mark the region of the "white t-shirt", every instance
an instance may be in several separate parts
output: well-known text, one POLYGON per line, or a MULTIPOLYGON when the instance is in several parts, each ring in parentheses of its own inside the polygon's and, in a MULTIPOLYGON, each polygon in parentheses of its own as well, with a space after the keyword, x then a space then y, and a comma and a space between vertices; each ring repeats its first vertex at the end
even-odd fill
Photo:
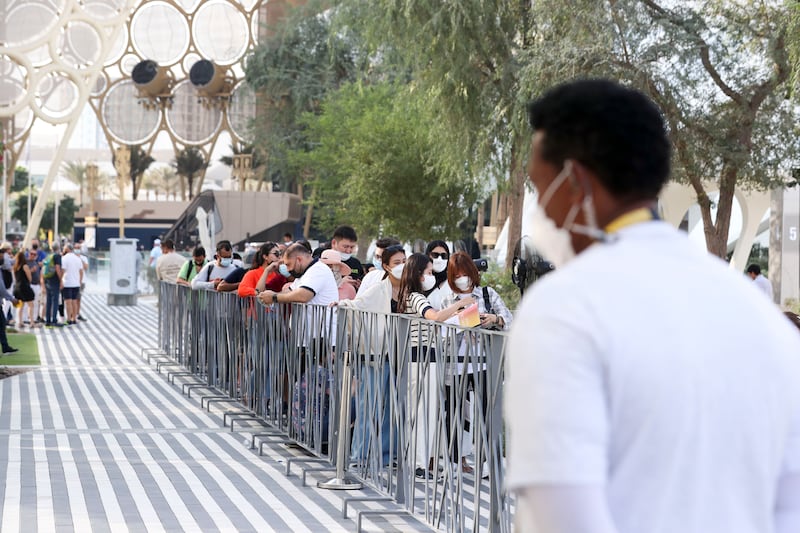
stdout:
POLYGON ((766 277, 759 273, 756 278, 752 280, 753 284, 760 290, 772 301, 774 297, 773 293, 773 289, 770 281, 766 277))
POLYGON ((83 269, 83 262, 79 256, 72 252, 62 255, 61 266, 63 273, 62 281, 65 288, 69 288, 80 287, 81 281, 81 273, 83 269))
MULTIPOLYGON (((336 331, 337 313, 327 305, 333 302, 338 302, 339 298, 338 288, 333 274, 330 268, 319 260, 315 260, 307 269, 300 278, 293 283, 293 290, 304 288, 314 293, 312 299, 308 302, 306 326, 310 328, 305 338, 327 336, 336 331), (328 317, 332 314, 332 329, 328 331, 328 317), (325 321, 324 325, 319 323, 320 318, 325 321), (323 308, 309 306, 325 306, 323 308)), ((335 339, 330 340, 335 343, 335 339)))
POLYGON ((658 220, 621 229, 616 243, 594 245, 565 266, 537 282, 526 295, 514 322, 507 359, 505 404, 508 433, 508 488, 515 489, 537 486, 604 485, 610 512, 619 533, 753 533, 774 531, 775 493, 780 475, 800 471, 800 334, 744 277, 723 262, 694 248, 683 233, 658 220))

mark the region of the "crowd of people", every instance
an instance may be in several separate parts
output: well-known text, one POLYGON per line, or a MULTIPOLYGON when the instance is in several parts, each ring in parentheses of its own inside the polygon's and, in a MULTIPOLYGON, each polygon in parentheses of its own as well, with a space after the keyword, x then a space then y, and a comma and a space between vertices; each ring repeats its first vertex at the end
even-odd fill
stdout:
MULTIPOLYGON (((355 258, 358 238, 354 228, 344 225, 335 229, 330 242, 315 250, 305 241, 266 242, 255 253, 250 269, 246 269, 229 241, 218 241, 213 257, 207 258, 204 247, 197 247, 189 260, 175 252, 173 241, 163 240, 155 268, 159 280, 188 286, 195 290, 234 292, 241 297, 256 297, 264 304, 304 303, 328 307, 337 305, 368 312, 404 314, 409 317, 451 323, 459 312, 473 305, 477 308, 478 327, 495 330, 508 330, 513 316, 496 290, 481 284, 481 274, 471 256, 463 251, 452 253, 448 244, 440 240, 430 242, 424 253, 409 253, 397 238, 381 238, 375 242, 374 253, 367 265, 355 258)), ((428 330, 412 322, 410 344, 412 362, 431 360, 431 356, 418 353, 428 349, 428 330)), ((371 422, 357 415, 351 453, 354 462, 363 459, 370 431, 365 426, 371 422)), ((366 387, 378 380, 389 383, 388 363, 381 369, 362 368, 361 394, 355 396, 363 401, 366 396, 366 387)), ((421 477, 431 477, 433 467, 432 442, 419 445, 417 450, 429 450, 418 455, 415 471, 421 477)), ((435 372, 429 371, 424 379, 415 372, 410 375, 412 393, 419 387, 428 387, 435 372)), ((451 460, 460 463, 463 472, 473 472, 458 444, 451 460)), ((390 462, 388 441, 381 445, 385 465, 390 462)), ((428 417, 431 425, 436 423, 434 411, 417 415, 428 417)), ((366 406, 358 405, 355 413, 367 413, 366 406)), ((387 440, 390 432, 387 425, 380 433, 387 440)), ((384 416, 383 424, 389 424, 389 416, 384 416)))

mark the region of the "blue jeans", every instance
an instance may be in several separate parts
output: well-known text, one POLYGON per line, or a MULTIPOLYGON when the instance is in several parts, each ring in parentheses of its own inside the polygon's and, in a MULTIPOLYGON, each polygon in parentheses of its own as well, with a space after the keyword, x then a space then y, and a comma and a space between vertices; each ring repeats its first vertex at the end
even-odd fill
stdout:
POLYGON ((380 453, 383 466, 389 465, 391 459, 390 450, 390 368, 388 362, 383 362, 380 369, 370 364, 360 363, 361 369, 361 378, 358 384, 356 414, 351 447, 351 462, 364 462, 371 454, 374 458, 380 453), (380 431, 380 450, 370 450, 373 435, 380 431), (379 424, 374 423, 379 420, 379 424))
POLYGON ((58 308, 60 293, 60 285, 57 279, 55 282, 46 281, 46 299, 45 320, 47 324, 57 324, 58 308))

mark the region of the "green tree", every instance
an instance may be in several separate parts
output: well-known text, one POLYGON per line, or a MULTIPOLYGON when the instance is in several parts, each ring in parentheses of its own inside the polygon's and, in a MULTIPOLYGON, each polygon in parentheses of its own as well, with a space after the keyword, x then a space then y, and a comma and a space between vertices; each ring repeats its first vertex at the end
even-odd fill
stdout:
POLYGON ((510 219, 509 247, 519 239, 524 191, 524 163, 530 136, 524 121, 524 98, 520 93, 519 80, 523 65, 518 58, 530 44, 531 10, 534 3, 503 0, 467 0, 456 2, 429 2, 421 0, 342 0, 336 24, 355 28, 366 37, 371 57, 383 57, 399 61, 408 69, 417 97, 427 105, 434 118, 429 135, 432 152, 430 163, 440 169, 441 174, 456 178, 465 173, 473 177, 482 176, 487 190, 483 194, 499 186, 506 192, 510 219))
POLYGON ((398 83, 383 83, 374 85, 347 84, 327 97, 319 114, 306 114, 304 123, 313 150, 296 150, 293 161, 298 168, 314 168, 318 210, 317 225, 328 232, 344 219, 363 232, 375 234, 379 231, 406 239, 444 237, 453 237, 459 234, 458 225, 477 198, 477 186, 468 180, 449 179, 429 164, 430 154, 428 132, 433 125, 427 107, 410 93, 409 86, 398 83))
POLYGON ((21 166, 17 166, 14 171, 14 175, 13 182, 10 186, 10 193, 19 192, 23 192, 28 189, 29 181, 29 173, 26 168, 21 166))
POLYGON ((141 178, 150 165, 155 161, 153 157, 148 154, 140 145, 129 145, 131 157, 130 166, 130 174, 132 189, 132 199, 136 201, 141 185, 141 178))
POLYGON ((314 174, 312 169, 290 169, 289 153, 309 148, 301 120, 302 115, 307 112, 318 113, 320 105, 326 94, 345 82, 353 80, 357 77, 359 57, 357 42, 352 33, 332 31, 329 13, 324 13, 320 1, 312 1, 302 6, 291 9, 283 20, 272 21, 271 33, 255 50, 246 63, 246 80, 258 92, 261 105, 258 110, 258 118, 253 125, 254 142, 265 157, 266 172, 280 190, 298 193, 306 202, 306 216, 305 233, 307 237, 316 194, 304 188, 304 182, 311 181, 314 174))
MULTIPOLYGON (((58 218, 59 224, 59 232, 63 234, 69 234, 73 231, 75 216, 79 207, 71 196, 64 196, 60 198, 58 218)), ((23 194, 17 197, 12 212, 12 218, 20 220, 23 225, 27 225, 28 220, 27 215, 27 194, 23 194)), ((54 219, 55 221, 55 203, 50 200, 45 208, 40 225, 40 230, 55 230, 54 219)), ((37 195, 32 195, 30 204, 35 205, 37 200, 37 195)))
POLYGON ((502 0, 429 3, 421 0, 342 0, 343 23, 356 27, 369 37, 373 53, 387 48, 396 51, 410 67, 412 76, 441 118, 433 140, 437 149, 436 165, 465 166, 474 173, 511 177, 510 246, 519 232, 523 178, 522 163, 529 149, 524 105, 527 100, 557 82, 584 76, 603 76, 617 79, 646 91, 663 109, 675 150, 674 175, 694 187, 701 208, 708 250, 724 258, 735 186, 765 187, 782 184, 790 166, 797 159, 796 110, 785 98, 790 71, 786 39, 790 20, 787 8, 777 3, 733 2, 718 0, 690 4, 652 0, 577 0, 573 2, 521 2, 502 0))
MULTIPOLYGON (((208 165, 202 152, 197 147, 186 147, 178 152, 175 159, 173 160, 172 165, 176 172, 181 178, 186 180, 190 201, 194 196, 194 182, 196 178, 201 178, 198 183, 198 194, 202 182, 202 178, 208 165)), ((182 200, 186 200, 184 190, 182 190, 182 200)))
POLYGON ((552 73, 579 72, 624 80, 649 94, 663 110, 674 148, 673 177, 690 184, 696 193, 702 216, 707 247, 710 252, 725 258, 735 187, 782 187, 798 157, 797 123, 799 116, 794 106, 785 100, 790 72, 786 40, 789 20, 787 9, 775 3, 735 3, 719 0, 687 5, 650 0, 628 1, 609 1, 604 15, 595 12, 593 19, 571 17, 569 23, 563 18, 568 15, 563 9, 541 10, 535 16, 543 37, 554 39, 549 58, 536 60, 532 52, 527 76, 530 80, 545 70, 552 73), (604 38, 601 45, 583 50, 567 50, 568 43, 558 41, 554 31, 565 31, 566 25, 573 31, 604 38))
POLYGON ((154 191, 157 196, 161 192, 168 196, 169 194, 176 195, 179 185, 179 178, 174 168, 166 166, 161 166, 147 171, 144 176, 142 183, 142 188, 154 191))

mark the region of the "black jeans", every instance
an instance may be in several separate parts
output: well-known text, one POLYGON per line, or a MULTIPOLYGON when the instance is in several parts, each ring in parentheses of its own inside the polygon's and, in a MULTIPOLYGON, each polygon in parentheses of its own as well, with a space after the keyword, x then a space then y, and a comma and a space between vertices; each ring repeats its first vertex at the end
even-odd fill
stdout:
POLYGON ((5 313, 0 312, 0 344, 3 350, 7 350, 10 347, 7 340, 6 331, 6 320, 5 313))

